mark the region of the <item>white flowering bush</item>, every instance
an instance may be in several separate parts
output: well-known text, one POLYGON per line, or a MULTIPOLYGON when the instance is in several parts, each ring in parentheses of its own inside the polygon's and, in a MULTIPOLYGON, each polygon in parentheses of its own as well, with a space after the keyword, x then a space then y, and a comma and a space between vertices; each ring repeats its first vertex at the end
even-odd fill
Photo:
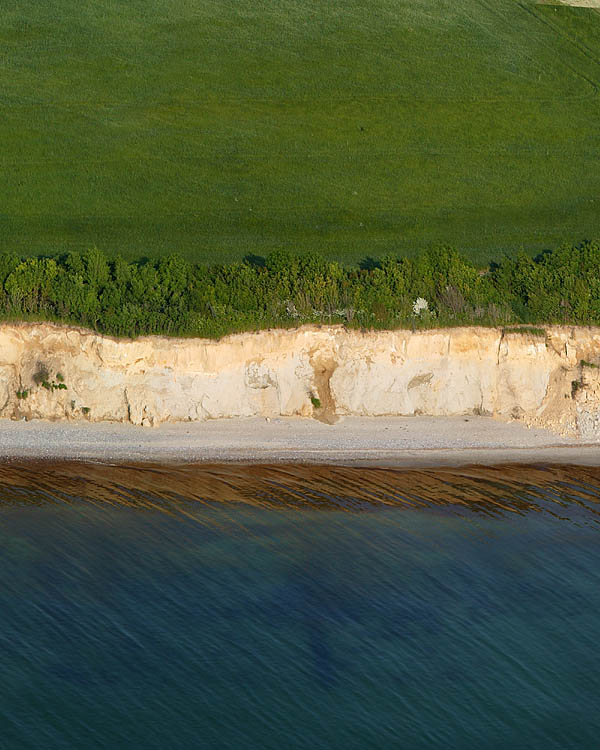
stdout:
POLYGON ((423 311, 427 311, 429 306, 427 300, 421 297, 418 297, 413 304, 413 314, 417 316, 423 311))

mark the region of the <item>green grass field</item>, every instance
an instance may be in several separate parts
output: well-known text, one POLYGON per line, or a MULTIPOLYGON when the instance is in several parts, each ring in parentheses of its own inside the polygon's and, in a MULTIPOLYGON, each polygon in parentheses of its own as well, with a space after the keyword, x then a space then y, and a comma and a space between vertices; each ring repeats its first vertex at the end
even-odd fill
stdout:
POLYGON ((199 261, 229 260, 284 247, 297 251, 317 250, 346 263, 391 252, 406 253, 441 242, 453 244, 481 263, 519 246, 532 250, 600 235, 600 14, 594 10, 540 5, 524 0, 109 0, 4 0, 0 13, 0 249, 42 253, 97 246, 132 258, 174 250, 199 261))

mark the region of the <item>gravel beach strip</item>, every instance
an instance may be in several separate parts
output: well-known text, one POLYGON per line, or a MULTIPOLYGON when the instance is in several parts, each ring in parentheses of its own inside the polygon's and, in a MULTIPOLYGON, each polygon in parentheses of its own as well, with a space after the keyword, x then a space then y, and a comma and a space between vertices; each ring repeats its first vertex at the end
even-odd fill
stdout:
POLYGON ((144 462, 164 463, 217 462, 268 463, 325 463, 349 465, 411 467, 459 466, 469 464, 527 463, 564 463, 600 466, 600 444, 583 443, 574 438, 562 437, 541 429, 529 429, 518 423, 503 423, 487 417, 464 417, 347 417, 332 426, 303 418, 278 418, 268 421, 262 418, 236 419, 166 424, 154 429, 118 423, 59 422, 55 423, 42 420, 23 422, 0 420, 0 460, 82 460, 124 464, 144 462))

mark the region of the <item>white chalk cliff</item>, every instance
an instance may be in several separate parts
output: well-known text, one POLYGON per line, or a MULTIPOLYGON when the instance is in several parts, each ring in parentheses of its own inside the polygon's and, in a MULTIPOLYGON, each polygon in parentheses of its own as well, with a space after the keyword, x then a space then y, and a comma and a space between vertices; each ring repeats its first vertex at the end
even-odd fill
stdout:
POLYGON ((424 331, 362 332, 336 327, 310 327, 233 335, 219 341, 151 337, 134 340, 118 340, 80 329, 48 324, 4 324, 0 326, 0 417, 23 418, 110 420, 153 426, 166 421, 201 420, 228 417, 298 415, 332 421, 345 415, 442 415, 485 414, 591 438, 600 435, 600 328, 547 327, 544 335, 475 327, 424 331))

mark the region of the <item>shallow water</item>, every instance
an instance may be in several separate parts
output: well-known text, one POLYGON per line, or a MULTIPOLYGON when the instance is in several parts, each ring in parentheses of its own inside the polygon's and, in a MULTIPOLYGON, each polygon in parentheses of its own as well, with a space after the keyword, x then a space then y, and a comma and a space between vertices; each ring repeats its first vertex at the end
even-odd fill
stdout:
POLYGON ((74 465, 3 466, 0 480, 0 748, 372 748, 594 748, 598 746, 600 686, 600 545, 599 526, 600 472, 573 467, 413 472, 287 467, 122 468, 74 465))

